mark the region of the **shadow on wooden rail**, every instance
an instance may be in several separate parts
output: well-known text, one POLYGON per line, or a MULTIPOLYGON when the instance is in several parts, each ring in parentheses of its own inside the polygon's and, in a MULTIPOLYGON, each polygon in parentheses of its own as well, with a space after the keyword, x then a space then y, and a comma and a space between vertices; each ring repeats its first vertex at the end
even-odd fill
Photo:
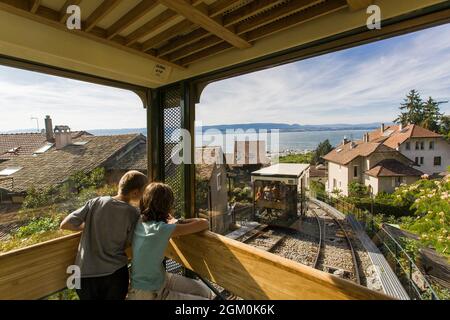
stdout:
MULTIPOLYGON (((357 299, 361 300, 378 299, 391 299, 386 296, 350 282, 233 240, 210 232, 186 236, 171 240, 166 255, 206 278, 218 284, 237 295, 245 299, 357 299)), ((65 269, 74 262, 80 235, 74 234, 6 253, 0 255, 0 299, 39 299, 65 288, 68 275, 65 269)))

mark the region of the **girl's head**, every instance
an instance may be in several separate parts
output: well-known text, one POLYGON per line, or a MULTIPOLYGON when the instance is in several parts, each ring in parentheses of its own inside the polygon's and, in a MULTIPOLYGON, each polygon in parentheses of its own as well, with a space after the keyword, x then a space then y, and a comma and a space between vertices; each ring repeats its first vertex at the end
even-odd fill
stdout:
POLYGON ((170 215, 174 205, 174 195, 172 189, 168 185, 161 183, 151 183, 145 188, 143 196, 140 205, 142 219, 144 222, 149 221, 161 221, 168 222, 170 215))

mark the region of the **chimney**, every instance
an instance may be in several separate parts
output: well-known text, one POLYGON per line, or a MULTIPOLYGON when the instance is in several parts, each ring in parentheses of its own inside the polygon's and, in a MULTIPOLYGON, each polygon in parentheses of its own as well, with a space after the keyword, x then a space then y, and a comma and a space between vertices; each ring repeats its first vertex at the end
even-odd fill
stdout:
POLYGON ((344 136, 344 138, 342 142, 342 145, 346 145, 349 141, 347 138, 347 137, 344 136))
POLYGON ((385 129, 385 125, 383 122, 381 125, 381 133, 384 133, 385 129))
POLYGON ((356 145, 354 141, 351 141, 350 144, 350 149, 354 149, 356 145))
POLYGON ((399 131, 402 131, 403 129, 403 123, 400 123, 399 126, 399 131))
POLYGON ((48 114, 45 118, 44 123, 45 121, 45 130, 46 138, 47 142, 54 142, 53 128, 52 121, 51 117, 48 114))
POLYGON ((365 133, 363 137, 363 142, 368 142, 369 140, 369 133, 365 133))
POLYGON ((72 144, 72 137, 70 129, 68 126, 55 126, 54 133, 55 131, 55 137, 56 149, 59 150, 63 148, 68 145, 72 144))

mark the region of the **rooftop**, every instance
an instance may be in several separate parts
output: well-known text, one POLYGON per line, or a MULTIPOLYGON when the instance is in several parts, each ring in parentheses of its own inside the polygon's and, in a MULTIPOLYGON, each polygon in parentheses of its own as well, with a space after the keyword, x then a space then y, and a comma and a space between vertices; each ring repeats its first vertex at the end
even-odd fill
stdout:
MULTIPOLYGON (((27 155, 29 156, 36 152, 40 149, 48 144, 45 133, 17 133, 15 134, 0 134, 0 161, 14 158, 14 157, 27 155)), ((71 133, 72 135, 72 139, 76 139, 82 136, 87 136, 92 135, 85 131, 76 131, 71 133)))
POLYGON ((309 164, 276 164, 269 167, 264 168, 254 172, 252 172, 252 175, 257 176, 280 176, 293 177, 297 178, 301 176, 310 166, 309 164))
POLYGON ((413 138, 440 138, 443 136, 441 135, 417 125, 412 124, 402 128, 398 125, 386 126, 384 132, 380 129, 375 130, 369 133, 369 141, 372 142, 382 143, 391 148, 397 148, 401 144, 407 140, 413 138))
POLYGON ((356 158, 361 156, 366 157, 377 151, 387 153, 397 153, 398 151, 382 144, 378 142, 364 142, 361 140, 353 142, 349 142, 345 144, 341 144, 329 153, 322 158, 325 160, 343 165, 345 165, 349 163, 356 158))
POLYGON ((4 188, 17 193, 24 192, 31 187, 42 189, 62 183, 70 176, 79 171, 88 172, 100 166, 107 165, 109 160, 114 161, 119 160, 122 151, 128 145, 132 143, 138 143, 146 137, 138 134, 130 134, 126 135, 106 136, 84 136, 77 139, 88 143, 81 145, 69 145, 59 150, 52 148, 43 154, 35 155, 25 155, 11 159, 0 164, 0 171, 9 168, 22 168, 8 176, 14 178, 14 185, 12 191, 10 181, 0 181, 0 188, 4 188))
POLYGON ((380 162, 375 166, 366 172, 367 175, 375 177, 393 177, 410 176, 408 177, 422 176, 423 172, 411 167, 404 164, 394 159, 385 159, 380 162))

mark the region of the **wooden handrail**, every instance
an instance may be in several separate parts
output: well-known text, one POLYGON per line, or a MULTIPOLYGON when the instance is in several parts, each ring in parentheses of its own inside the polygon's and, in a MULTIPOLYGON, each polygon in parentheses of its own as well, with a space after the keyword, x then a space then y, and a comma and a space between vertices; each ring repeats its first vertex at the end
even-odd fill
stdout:
MULTIPOLYGON (((364 300, 375 299, 390 299, 389 297, 353 283, 258 249, 228 238, 209 232, 186 236, 171 240, 166 252, 167 256, 177 261, 207 279, 211 280, 244 299, 360 299, 364 300)), ((77 233, 6 253, 0 254, 0 299, 38 299, 49 295, 66 287, 66 280, 68 276, 66 272, 67 266, 73 264, 81 234, 77 233)))

